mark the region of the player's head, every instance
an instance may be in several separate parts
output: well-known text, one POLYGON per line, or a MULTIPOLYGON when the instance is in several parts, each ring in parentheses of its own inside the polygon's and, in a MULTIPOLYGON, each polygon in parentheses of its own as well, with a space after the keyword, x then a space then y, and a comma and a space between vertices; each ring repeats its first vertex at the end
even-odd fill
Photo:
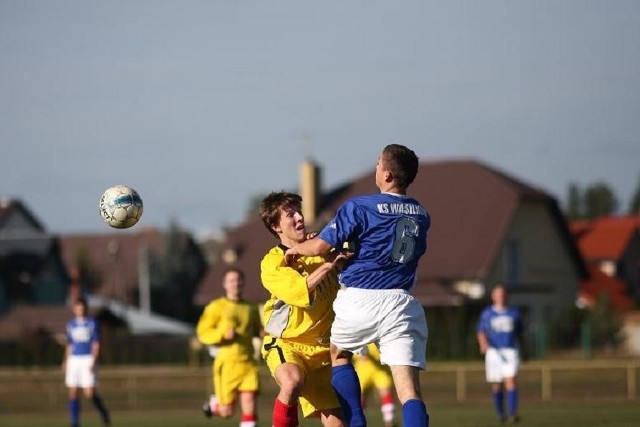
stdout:
POLYGON ((225 292, 226 297, 231 300, 236 301, 241 299, 244 287, 244 272, 239 269, 234 267, 230 267, 225 270, 223 274, 222 285, 225 292))
POLYGON ((302 214, 302 199, 300 195, 289 192, 281 191, 271 193, 262 200, 259 210, 259 215, 266 228, 285 245, 290 246, 294 243, 303 241, 306 235, 304 217, 302 214))
POLYGON ((376 183, 379 188, 386 183, 394 182, 392 183, 401 190, 406 190, 416 177, 419 165, 419 160, 414 151, 405 146, 397 144, 391 144, 386 146, 379 157, 376 169, 376 183))
POLYGON ((494 305, 499 307, 503 307, 506 305, 506 301, 507 295, 505 286, 502 284, 496 284, 493 288, 491 294, 491 298, 494 305))
POLYGON ((86 299, 83 297, 78 297, 73 303, 72 309, 75 316, 78 317, 82 318, 86 316, 87 312, 88 305, 86 299))

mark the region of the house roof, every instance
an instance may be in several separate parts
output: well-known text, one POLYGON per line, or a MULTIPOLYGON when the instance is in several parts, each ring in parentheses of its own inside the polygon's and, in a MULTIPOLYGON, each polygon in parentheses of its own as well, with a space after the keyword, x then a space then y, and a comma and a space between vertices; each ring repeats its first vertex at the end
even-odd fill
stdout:
POLYGON ((165 239, 162 233, 154 228, 145 228, 134 231, 128 231, 105 234, 85 235, 61 235, 60 240, 63 260, 70 269, 77 267, 78 259, 83 256, 87 257, 90 265, 98 275, 99 283, 92 293, 99 295, 119 298, 130 303, 131 294, 137 289, 139 253, 142 247, 147 246, 155 253, 163 254, 165 250, 165 239))
POLYGON ((5 341, 14 341, 22 338, 39 330, 45 330, 48 334, 64 333, 68 321, 72 315, 70 308, 66 306, 55 305, 47 306, 39 305, 35 306, 29 305, 20 305, 15 307, 7 313, 0 317, 0 340, 5 341))
MULTIPOLYGON (((418 174, 408 193, 421 202, 432 216, 432 227, 429 233, 429 248, 418 268, 418 281, 415 292, 425 304, 436 302, 440 305, 459 305, 461 300, 459 295, 443 284, 462 279, 481 279, 487 276, 520 201, 531 200, 543 203, 551 210, 559 231, 565 240, 578 269, 586 276, 586 269, 577 251, 555 200, 543 191, 492 167, 474 160, 453 160, 421 163, 418 174)), ((251 218, 244 223, 229 231, 222 249, 238 256, 229 263, 220 263, 212 268, 196 294, 194 301, 199 306, 222 294, 221 283, 222 272, 230 265, 243 269, 246 275, 245 297, 262 302, 268 298, 266 290, 260 285, 260 261, 269 248, 278 243, 257 218, 251 218)), ((375 185, 375 171, 371 171, 326 193, 321 201, 316 223, 306 227, 310 230, 318 229, 331 218, 339 205, 352 196, 377 192, 375 185)))
POLYGON ((47 233, 39 222, 25 206, 21 201, 13 199, 0 198, 0 256, 12 254, 29 254, 44 257, 55 243, 55 238, 51 235, 47 233))
POLYGON ((617 260, 622 257, 630 242, 634 234, 640 231, 640 216, 609 216, 600 218, 590 221, 575 221, 571 223, 570 228, 577 241, 578 246, 584 258, 591 261, 602 260, 617 260))
POLYGON ((89 306, 108 310, 114 315, 126 323, 129 331, 134 335, 152 335, 156 334, 179 335, 191 336, 194 332, 193 326, 187 323, 165 316, 155 313, 143 311, 134 306, 124 304, 116 300, 97 296, 89 298, 89 306))
POLYGON ((19 200, 4 197, 0 197, 0 230, 4 229, 9 221, 16 215, 22 215, 28 222, 32 229, 36 229, 38 231, 44 232, 44 228, 37 218, 31 214, 30 210, 19 200))
MULTIPOLYGON (((44 306, 18 305, 0 318, 0 341, 15 341, 23 338, 38 331, 43 331, 63 342, 67 323, 73 315, 70 307, 57 305, 44 306)), ((135 307, 125 305, 118 301, 102 297, 90 297, 88 301, 91 315, 95 315, 102 310, 107 310, 126 323, 129 330, 133 335, 155 335, 159 334, 188 336, 193 335, 193 325, 154 313, 146 313, 135 307)))

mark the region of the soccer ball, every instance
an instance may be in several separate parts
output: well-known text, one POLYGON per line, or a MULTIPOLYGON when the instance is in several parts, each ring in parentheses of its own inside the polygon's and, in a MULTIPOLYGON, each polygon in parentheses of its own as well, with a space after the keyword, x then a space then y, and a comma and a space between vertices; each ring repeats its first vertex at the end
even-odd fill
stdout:
POLYGON ((99 211, 102 218, 105 223, 114 228, 118 228, 122 229, 131 227, 137 223, 141 216, 143 211, 143 203, 138 193, 133 188, 123 185, 116 185, 109 188, 104 192, 99 201, 99 211))

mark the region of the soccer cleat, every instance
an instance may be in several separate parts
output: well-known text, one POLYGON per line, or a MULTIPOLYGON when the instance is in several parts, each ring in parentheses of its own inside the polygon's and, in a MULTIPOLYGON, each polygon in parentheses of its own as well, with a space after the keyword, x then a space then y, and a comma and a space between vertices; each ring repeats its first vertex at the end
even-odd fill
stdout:
POLYGON ((512 424, 516 424, 519 423, 520 419, 521 418, 517 415, 513 415, 508 417, 508 422, 512 424))
POLYGON ((203 413, 206 418, 211 418, 213 414, 210 407, 209 403, 208 401, 203 404, 202 409, 203 413))

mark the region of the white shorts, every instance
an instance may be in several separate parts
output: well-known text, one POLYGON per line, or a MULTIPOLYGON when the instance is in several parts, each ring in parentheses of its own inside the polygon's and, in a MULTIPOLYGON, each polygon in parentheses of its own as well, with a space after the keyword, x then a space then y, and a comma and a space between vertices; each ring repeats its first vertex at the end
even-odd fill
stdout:
POLYGON ((77 356, 71 355, 67 360, 66 364, 65 383, 67 387, 79 387, 84 388, 95 387, 97 383, 97 378, 95 368, 92 368, 94 358, 90 355, 85 355, 77 356))
POLYGON ((519 362, 518 350, 511 348, 496 349, 491 347, 487 349, 485 356, 485 370, 487 382, 496 383, 502 382, 506 378, 511 378, 516 376, 518 372, 519 362))
POLYGON ((342 288, 338 293, 333 305, 335 316, 331 331, 331 342, 340 349, 359 354, 371 342, 379 345, 382 364, 393 366, 414 366, 424 370, 426 366, 426 351, 428 331, 424 309, 416 299, 405 290, 389 290, 350 288, 342 288))

